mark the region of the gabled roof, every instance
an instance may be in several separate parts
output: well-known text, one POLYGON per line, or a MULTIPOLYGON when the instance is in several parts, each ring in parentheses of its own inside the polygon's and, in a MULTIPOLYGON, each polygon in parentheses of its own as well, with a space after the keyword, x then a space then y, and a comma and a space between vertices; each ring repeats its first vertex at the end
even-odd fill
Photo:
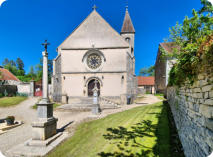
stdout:
POLYGON ((94 48, 109 48, 107 47, 114 48, 128 48, 129 44, 125 41, 123 37, 121 37, 119 33, 112 28, 103 18, 96 10, 93 10, 89 16, 68 36, 68 38, 57 48, 62 49, 84 49, 93 48, 94 45, 94 48))
POLYGON ((128 11, 128 9, 127 7, 124 20, 122 28, 121 33, 135 33, 135 30, 133 24, 131 20, 130 15, 128 11))
POLYGON ((155 85, 155 81, 153 80, 155 80, 153 76, 149 77, 138 76, 137 78, 138 80, 138 86, 143 86, 147 85, 154 86, 155 85))
POLYGON ((2 68, 0 68, 0 74, 1 72, 0 80, 9 80, 20 81, 18 78, 6 69, 2 68))
POLYGON ((173 48, 179 49, 179 45, 178 47, 174 42, 168 42, 166 43, 160 43, 160 46, 164 49, 170 54, 174 53, 173 49, 175 49, 173 48))

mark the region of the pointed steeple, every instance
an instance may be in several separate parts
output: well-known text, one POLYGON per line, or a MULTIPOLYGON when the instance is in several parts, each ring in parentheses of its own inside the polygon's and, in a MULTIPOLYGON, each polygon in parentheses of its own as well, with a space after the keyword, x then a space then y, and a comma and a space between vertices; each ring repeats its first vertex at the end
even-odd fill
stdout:
POLYGON ((135 33, 135 30, 132 22, 128 11, 128 7, 127 5, 126 10, 125 16, 124 20, 121 32, 121 34, 124 33, 135 33))

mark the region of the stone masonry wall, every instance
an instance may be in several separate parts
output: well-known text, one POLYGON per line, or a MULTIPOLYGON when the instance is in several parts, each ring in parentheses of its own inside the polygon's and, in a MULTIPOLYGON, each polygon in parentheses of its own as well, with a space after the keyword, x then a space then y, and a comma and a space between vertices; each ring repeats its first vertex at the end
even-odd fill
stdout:
POLYGON ((174 87, 168 87, 167 92, 167 96, 175 121, 178 132, 186 157, 206 157, 212 153, 213 149, 213 78, 206 74, 199 74, 198 79, 192 86, 188 84, 180 88, 174 87))

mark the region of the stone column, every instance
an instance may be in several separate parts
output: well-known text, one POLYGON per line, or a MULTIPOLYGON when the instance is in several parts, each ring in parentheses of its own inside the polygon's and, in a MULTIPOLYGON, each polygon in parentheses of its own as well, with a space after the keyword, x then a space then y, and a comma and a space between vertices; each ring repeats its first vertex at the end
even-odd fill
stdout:
POLYGON ((34 130, 33 140, 45 140, 55 135, 56 133, 57 123, 57 119, 53 117, 53 103, 50 102, 48 94, 48 55, 47 51, 45 51, 41 54, 43 54, 43 81, 42 79, 43 87, 43 95, 42 99, 37 105, 37 111, 38 121, 33 123, 32 122, 33 132, 34 130))
POLYGON ((93 91, 93 99, 92 114, 98 115, 96 114, 99 114, 101 111, 99 102, 98 93, 97 80, 95 80, 95 85, 93 91))

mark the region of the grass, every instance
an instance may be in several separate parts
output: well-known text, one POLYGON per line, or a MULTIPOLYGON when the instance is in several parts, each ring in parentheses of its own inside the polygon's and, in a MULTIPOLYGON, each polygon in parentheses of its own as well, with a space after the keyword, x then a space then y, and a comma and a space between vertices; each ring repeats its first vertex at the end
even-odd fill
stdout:
POLYGON ((145 97, 146 96, 140 95, 139 94, 134 102, 135 103, 141 102, 145 97))
POLYGON ((6 97, 0 98, 0 107, 9 107, 14 106, 22 102, 28 98, 26 97, 22 97, 19 96, 15 97, 6 97))
MULTIPOLYGON (((60 104, 54 103, 53 106, 54 109, 58 107, 59 105, 60 107, 60 104)), ((33 109, 37 109, 37 105, 35 104, 36 105, 32 106, 33 109)))
POLYGON ((165 94, 158 93, 153 95, 157 96, 160 100, 165 100, 164 95, 165 94))
POLYGON ((47 157, 71 157, 96 157, 94 156, 103 157, 168 157, 172 157, 171 153, 170 140, 170 132, 169 123, 167 115, 167 106, 162 103, 164 102, 160 102, 155 104, 146 106, 139 107, 126 111, 110 115, 102 119, 97 120, 80 124, 77 128, 75 134, 70 138, 60 145, 52 152, 47 157))

